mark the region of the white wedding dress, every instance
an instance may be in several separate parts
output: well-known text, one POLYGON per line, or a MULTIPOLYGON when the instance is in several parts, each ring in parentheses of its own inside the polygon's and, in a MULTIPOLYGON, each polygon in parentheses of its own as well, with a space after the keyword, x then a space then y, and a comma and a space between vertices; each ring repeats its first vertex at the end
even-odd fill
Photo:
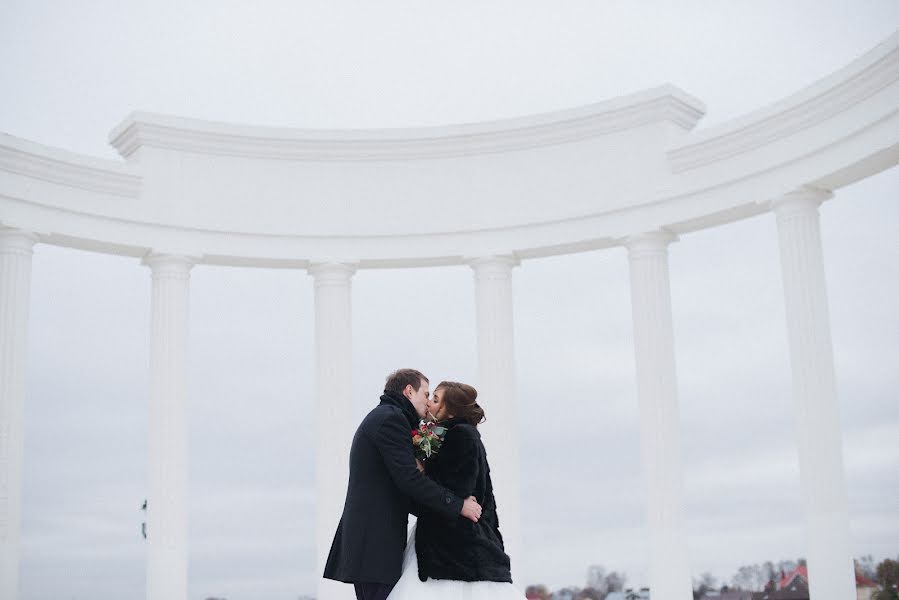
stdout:
POLYGON ((389 595, 387 600, 522 600, 526 596, 510 583, 486 581, 470 582, 451 580, 438 580, 429 578, 425 583, 419 580, 417 557, 415 546, 415 526, 412 527, 403 560, 403 571, 401 577, 389 595))

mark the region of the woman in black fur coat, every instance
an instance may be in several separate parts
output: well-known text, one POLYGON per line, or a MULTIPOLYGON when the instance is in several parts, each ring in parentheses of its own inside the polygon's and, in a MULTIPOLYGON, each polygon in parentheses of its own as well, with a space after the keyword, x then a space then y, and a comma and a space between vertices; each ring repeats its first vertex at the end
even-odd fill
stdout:
POLYGON ((482 507, 481 519, 476 523, 455 518, 451 519, 421 508, 413 535, 407 547, 401 578, 389 596, 389 600, 398 600, 426 597, 430 600, 469 598, 473 600, 490 600, 521 599, 525 595, 511 585, 510 560, 504 550, 486 452, 477 426, 485 420, 484 412, 477 402, 477 391, 471 385, 444 381, 435 388, 429 406, 430 412, 446 430, 439 451, 426 461, 426 474, 438 483, 461 497, 475 496, 482 507))

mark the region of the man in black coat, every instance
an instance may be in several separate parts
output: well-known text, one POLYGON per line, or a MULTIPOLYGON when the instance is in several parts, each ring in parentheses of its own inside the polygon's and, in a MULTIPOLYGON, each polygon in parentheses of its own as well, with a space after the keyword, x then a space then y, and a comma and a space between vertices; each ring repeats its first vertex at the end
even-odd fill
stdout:
POLYGON ((427 378, 417 370, 403 368, 389 376, 379 405, 365 417, 356 432, 351 446, 349 480, 344 510, 331 547, 324 573, 325 578, 354 584, 358 600, 384 600, 400 577, 406 541, 409 514, 413 500, 423 507, 451 518, 465 517, 477 523, 482 509, 473 497, 462 499, 435 483, 418 470, 410 434, 426 413, 429 394, 427 378))

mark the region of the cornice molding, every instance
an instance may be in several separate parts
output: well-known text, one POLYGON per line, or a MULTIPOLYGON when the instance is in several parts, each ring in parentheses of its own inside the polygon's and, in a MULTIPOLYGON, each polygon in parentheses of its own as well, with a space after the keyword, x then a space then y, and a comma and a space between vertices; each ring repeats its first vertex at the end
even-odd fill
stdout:
POLYGON ((110 133, 110 142, 125 159, 144 146, 197 153, 259 158, 335 161, 342 160, 407 160, 449 157, 511 151, 576 141, 657 122, 671 122, 686 130, 692 129, 704 114, 705 108, 702 102, 670 84, 618 98, 573 109, 517 118, 472 124, 422 128, 353 130, 321 130, 247 126, 190 119, 140 112, 131 115, 110 133))
POLYGON ((805 129, 816 126, 872 96, 884 89, 899 82, 899 31, 870 51, 845 67, 781 101, 710 129, 692 133, 668 153, 671 168, 674 173, 684 172, 756 149, 805 129))
POLYGON ((0 170, 75 188, 130 198, 136 198, 140 193, 141 177, 130 167, 122 163, 86 156, 21 139, 4 133, 0 133, 0 170))
POLYGON ((82 155, 42 145, 6 134, 0 132, 0 170, 66 186, 102 193, 132 198, 138 197, 142 178, 130 167, 122 163, 82 155))

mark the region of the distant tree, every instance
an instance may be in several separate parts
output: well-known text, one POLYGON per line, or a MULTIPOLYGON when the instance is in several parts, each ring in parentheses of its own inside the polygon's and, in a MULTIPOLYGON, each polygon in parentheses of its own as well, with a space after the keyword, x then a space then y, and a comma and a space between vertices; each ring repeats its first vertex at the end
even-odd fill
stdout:
POLYGON ((767 584, 778 579, 779 574, 774 565, 772 561, 767 561, 762 564, 762 566, 766 580, 766 588, 767 584))
POLYGON ((768 579, 767 574, 767 569, 761 565, 757 564, 747 565, 739 567, 737 572, 732 579, 732 588, 737 590, 750 591, 762 591, 768 579))
POLYGON ((602 565, 593 565, 588 568, 587 583, 587 589, 592 589, 598 591, 602 600, 610 593, 616 591, 623 591, 627 578, 625 573, 616 571, 608 572, 602 565))
POLYGON ((776 565, 776 579, 779 580, 781 576, 789 573, 796 569, 798 565, 797 561, 787 560, 780 560, 776 565))
POLYGON ((899 565, 899 556, 897 560, 885 559, 879 563, 874 568, 874 574, 872 578, 881 584, 896 583, 899 578, 897 575, 897 565, 899 565))
POLYGON ((876 566, 872 555, 868 554, 860 557, 854 560, 855 568, 858 573, 868 579, 875 580, 877 579, 876 570, 876 566))
POLYGON ((717 585, 717 579, 709 571, 701 574, 698 579, 694 578, 693 583, 693 596, 694 600, 701 598, 708 592, 716 589, 717 585))
POLYGON ((605 577, 605 591, 607 596, 609 593, 623 591, 627 580, 627 575, 623 572, 612 571, 605 577))
POLYGON ((593 588, 600 589, 603 584, 607 573, 605 568, 600 565, 592 565, 588 567, 587 580, 587 586, 593 588))
POLYGON ((581 590, 576 597, 579 600, 604 600, 606 594, 604 594, 595 588, 591 587, 588 587, 581 590))
POLYGON ((884 559, 877 567, 876 570, 877 580, 882 588, 873 595, 872 600, 899 600, 899 560, 884 559))

